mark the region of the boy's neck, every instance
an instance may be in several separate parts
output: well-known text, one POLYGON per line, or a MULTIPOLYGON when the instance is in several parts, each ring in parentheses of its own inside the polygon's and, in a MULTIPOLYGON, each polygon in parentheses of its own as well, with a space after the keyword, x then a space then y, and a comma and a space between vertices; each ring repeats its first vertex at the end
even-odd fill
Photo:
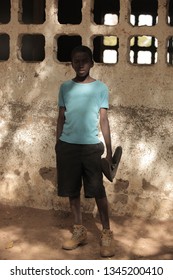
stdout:
POLYGON ((82 77, 77 76, 71 80, 75 81, 73 82, 80 83, 90 83, 95 81, 95 79, 90 76, 84 77, 82 77))

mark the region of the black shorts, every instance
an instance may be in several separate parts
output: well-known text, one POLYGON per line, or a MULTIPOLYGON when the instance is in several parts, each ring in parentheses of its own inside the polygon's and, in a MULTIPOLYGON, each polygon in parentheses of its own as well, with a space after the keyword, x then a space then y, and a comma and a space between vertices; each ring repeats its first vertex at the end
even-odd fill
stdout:
POLYGON ((84 187, 84 193, 85 197, 92 198, 102 198, 106 196, 105 192, 105 188, 103 184, 103 176, 101 166, 101 156, 104 151, 104 146, 102 142, 95 144, 72 144, 61 141, 58 141, 56 148, 57 172, 57 179, 58 195, 64 197, 79 197, 82 186, 84 187))

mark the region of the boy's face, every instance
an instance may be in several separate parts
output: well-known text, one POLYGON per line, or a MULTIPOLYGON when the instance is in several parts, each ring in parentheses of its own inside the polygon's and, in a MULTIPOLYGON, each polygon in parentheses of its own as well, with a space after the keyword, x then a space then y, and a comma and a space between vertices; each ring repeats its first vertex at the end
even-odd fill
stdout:
POLYGON ((84 77, 88 75, 90 70, 93 66, 93 62, 87 53, 83 52, 77 52, 73 55, 72 60, 72 66, 78 77, 84 77))

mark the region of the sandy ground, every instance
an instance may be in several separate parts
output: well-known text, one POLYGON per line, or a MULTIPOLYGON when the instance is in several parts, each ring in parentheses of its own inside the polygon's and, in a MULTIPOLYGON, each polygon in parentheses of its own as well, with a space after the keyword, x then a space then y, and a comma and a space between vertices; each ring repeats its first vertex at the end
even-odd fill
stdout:
MULTIPOLYGON (((84 214, 83 221, 88 230, 88 244, 84 246, 80 246, 75 250, 69 251, 61 249, 62 239, 69 237, 72 226, 72 218, 70 213, 51 210, 51 211, 34 209, 22 207, 9 207, 0 205, 0 259, 3 260, 98 260, 102 259, 99 253, 99 238, 101 226, 98 217, 94 218, 92 214, 84 214)), ((173 220, 164 221, 148 220, 130 217, 111 217, 111 225, 114 235, 115 256, 110 259, 117 260, 138 260, 142 259, 153 260, 173 260, 173 220)))

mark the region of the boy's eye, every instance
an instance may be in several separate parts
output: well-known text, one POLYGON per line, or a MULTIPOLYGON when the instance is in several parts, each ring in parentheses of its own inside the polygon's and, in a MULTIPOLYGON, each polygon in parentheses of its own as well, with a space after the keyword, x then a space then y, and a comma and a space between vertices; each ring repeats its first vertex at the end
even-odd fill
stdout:
POLYGON ((90 61, 87 59, 83 60, 74 60, 74 61, 75 64, 80 63, 84 63, 82 64, 87 63, 90 61))

